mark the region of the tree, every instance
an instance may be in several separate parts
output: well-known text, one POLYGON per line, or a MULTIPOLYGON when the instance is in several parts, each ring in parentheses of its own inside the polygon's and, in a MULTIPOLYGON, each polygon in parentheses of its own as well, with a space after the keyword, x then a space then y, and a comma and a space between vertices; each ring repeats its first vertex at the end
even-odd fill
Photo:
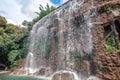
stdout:
POLYGON ((34 12, 39 16, 34 19, 33 20, 34 24, 35 23, 42 18, 51 12, 55 10, 55 7, 51 6, 51 8, 48 3, 44 9, 42 5, 39 6, 39 12, 34 12))
POLYGON ((27 39, 29 35, 29 33, 27 29, 20 27, 17 26, 12 24, 7 24, 7 23, 6 19, 0 16, 0 24, 2 24, 2 26, 0 26, 0 64, 7 65, 5 66, 11 67, 15 66, 18 60, 24 57, 24 56, 27 52, 26 53, 27 49, 27 45, 26 47, 27 43, 26 44, 27 40, 27 39))
POLYGON ((33 25, 45 16, 49 14, 50 13, 55 10, 55 7, 51 6, 50 7, 48 3, 45 8, 41 5, 39 7, 39 12, 35 12, 38 16, 35 18, 30 22, 29 22, 25 20, 23 21, 22 25, 27 26, 29 31, 30 30, 31 30, 33 25))
POLYGON ((1 27, 5 27, 7 23, 7 19, 6 21, 5 17, 0 16, 0 25, 1 27))

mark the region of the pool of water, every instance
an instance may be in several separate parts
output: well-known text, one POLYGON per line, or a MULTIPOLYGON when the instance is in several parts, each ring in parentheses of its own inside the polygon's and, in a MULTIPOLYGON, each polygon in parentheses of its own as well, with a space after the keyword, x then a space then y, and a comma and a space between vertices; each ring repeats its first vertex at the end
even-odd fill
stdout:
POLYGON ((16 76, 4 75, 0 75, 0 80, 47 80, 49 79, 37 78, 30 77, 22 76, 16 76))

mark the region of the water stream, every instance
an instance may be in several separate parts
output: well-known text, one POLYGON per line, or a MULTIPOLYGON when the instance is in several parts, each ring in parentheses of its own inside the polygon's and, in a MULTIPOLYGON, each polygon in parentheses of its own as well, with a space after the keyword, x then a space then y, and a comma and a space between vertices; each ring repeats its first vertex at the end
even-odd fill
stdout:
MULTIPOLYGON (((85 65, 81 63, 84 59, 89 61, 90 60, 86 57, 92 54, 93 46, 92 35, 92 31, 90 30, 94 27, 91 22, 91 17, 95 16, 96 12, 92 9, 95 8, 93 4, 93 0, 70 0, 69 2, 57 9, 53 12, 46 16, 34 25, 32 30, 31 33, 31 40, 30 44, 29 51, 26 61, 25 68, 27 74, 32 73, 38 72, 44 76, 52 76, 59 73, 62 74, 67 73, 71 75, 72 74, 73 75, 75 80, 82 80, 87 79, 83 77, 86 77, 91 76, 89 75, 85 75, 82 77, 83 76, 82 72, 82 68, 77 68, 78 63, 75 62, 80 62, 80 65, 85 65), (85 8, 84 9, 86 1, 89 4, 87 8, 85 8)), ((56 80, 64 80, 59 77, 60 78, 56 80)), ((86 80, 90 80, 92 79, 88 79, 86 80)), ((96 80, 98 79, 93 79, 96 80)))

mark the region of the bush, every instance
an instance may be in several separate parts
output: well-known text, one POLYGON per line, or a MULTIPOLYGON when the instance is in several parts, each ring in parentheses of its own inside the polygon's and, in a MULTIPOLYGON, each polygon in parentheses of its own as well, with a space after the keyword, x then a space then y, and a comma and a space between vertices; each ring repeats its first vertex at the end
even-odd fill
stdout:
POLYGON ((109 37, 106 41, 106 47, 108 52, 113 52, 120 49, 120 44, 118 49, 117 50, 115 40, 113 35, 109 37))

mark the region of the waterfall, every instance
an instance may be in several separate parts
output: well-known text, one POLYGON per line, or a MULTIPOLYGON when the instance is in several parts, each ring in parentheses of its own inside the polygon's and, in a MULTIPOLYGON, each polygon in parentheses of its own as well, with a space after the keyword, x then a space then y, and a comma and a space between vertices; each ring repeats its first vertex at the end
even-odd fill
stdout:
POLYGON ((34 62, 34 57, 33 53, 29 52, 31 53, 28 53, 27 60, 26 59, 25 70, 28 72, 26 74, 30 73, 34 73, 38 70, 37 69, 35 66, 36 64, 34 62))
MULTIPOLYGON (((94 27, 91 22, 91 18, 95 16, 95 12, 96 13, 94 9, 93 0, 70 0, 64 5, 63 5, 57 9, 53 12, 43 18, 33 26, 33 28, 31 32, 31 39, 28 56, 27 56, 25 68, 26 69, 28 73, 32 73, 39 72, 39 74, 41 74, 45 76, 51 76, 56 73, 67 73, 74 76, 74 79, 78 80, 83 80, 90 76, 90 72, 89 72, 85 75, 81 73, 85 73, 84 72, 81 66, 83 66, 88 63, 89 65, 89 55, 91 55, 93 51, 93 45, 92 34, 92 30, 90 30, 94 27), (79 79, 78 77, 79 75, 79 79)), ((64 80, 62 79, 57 79, 60 80, 64 80)))

